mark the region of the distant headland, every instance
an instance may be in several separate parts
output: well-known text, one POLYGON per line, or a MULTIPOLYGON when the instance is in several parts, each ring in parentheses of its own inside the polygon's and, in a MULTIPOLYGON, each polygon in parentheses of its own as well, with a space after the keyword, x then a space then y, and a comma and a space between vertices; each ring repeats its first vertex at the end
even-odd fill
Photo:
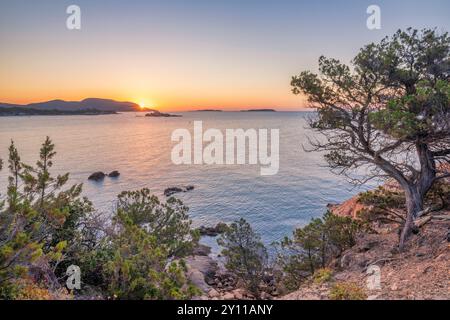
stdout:
POLYGON ((117 114, 117 111, 105 111, 94 109, 72 110, 58 110, 54 109, 50 110, 42 109, 38 109, 23 107, 13 107, 9 108, 5 107, 0 107, 0 117, 19 116, 47 116, 70 115, 98 115, 117 114))
POLYGON ((120 112, 155 111, 152 109, 142 109, 138 104, 131 102, 121 102, 109 99, 91 98, 80 101, 75 101, 53 100, 44 102, 34 103, 23 105, 18 104, 0 103, 0 116, 21 116, 44 115, 90 115, 113 114, 120 112))

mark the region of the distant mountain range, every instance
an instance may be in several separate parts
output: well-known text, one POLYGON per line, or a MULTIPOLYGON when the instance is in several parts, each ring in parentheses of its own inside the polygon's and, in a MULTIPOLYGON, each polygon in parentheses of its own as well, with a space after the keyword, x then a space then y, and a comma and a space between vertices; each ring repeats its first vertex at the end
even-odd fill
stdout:
MULTIPOLYGON (((76 112, 89 110, 93 110, 101 112, 117 112, 138 111, 142 111, 138 104, 130 102, 121 102, 109 99, 89 98, 81 101, 75 101, 53 100, 45 102, 35 103, 24 105, 1 103, 0 101, 0 108, 20 108, 47 111, 51 110, 54 111, 65 111, 76 112)), ((151 111, 150 109, 146 109, 146 111, 151 111)))

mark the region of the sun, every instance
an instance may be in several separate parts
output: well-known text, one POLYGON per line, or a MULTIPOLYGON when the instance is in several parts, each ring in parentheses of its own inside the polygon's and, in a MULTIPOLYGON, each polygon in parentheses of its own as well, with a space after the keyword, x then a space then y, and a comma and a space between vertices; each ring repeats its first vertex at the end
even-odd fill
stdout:
POLYGON ((150 109, 154 107, 153 103, 151 103, 147 100, 145 100, 141 99, 143 100, 138 100, 137 104, 138 104, 141 110, 148 109, 150 109))
POLYGON ((138 104, 141 110, 145 109, 146 107, 146 103, 142 101, 141 100, 138 104))

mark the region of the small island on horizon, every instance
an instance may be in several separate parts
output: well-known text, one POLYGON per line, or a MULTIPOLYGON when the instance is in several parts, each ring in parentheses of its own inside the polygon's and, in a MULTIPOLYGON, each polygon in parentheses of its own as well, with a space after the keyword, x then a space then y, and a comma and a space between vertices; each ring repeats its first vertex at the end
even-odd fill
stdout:
POLYGON ((219 109, 200 109, 198 110, 194 110, 190 112, 223 112, 223 110, 219 109))
POLYGON ((154 110, 151 112, 146 114, 145 117, 183 117, 180 115, 166 113, 163 113, 159 111, 155 110, 154 110))
POLYGON ((277 110, 273 109, 250 109, 246 110, 241 110, 241 112, 277 112, 277 110))

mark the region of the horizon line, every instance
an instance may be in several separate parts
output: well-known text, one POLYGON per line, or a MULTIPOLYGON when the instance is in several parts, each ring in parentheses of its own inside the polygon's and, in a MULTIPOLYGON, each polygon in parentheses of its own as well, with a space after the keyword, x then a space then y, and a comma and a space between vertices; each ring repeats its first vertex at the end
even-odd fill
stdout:
MULTIPOLYGON (((274 110, 278 112, 287 112, 304 111, 313 110, 314 108, 302 106, 295 107, 287 106, 228 106, 224 107, 211 105, 213 106, 199 107, 191 106, 184 108, 176 107, 172 109, 169 107, 163 107, 141 106, 139 103, 125 99, 102 98, 96 97, 88 97, 77 100, 56 98, 51 99, 24 103, 20 103, 0 101, 0 105, 12 105, 16 106, 25 107, 34 104, 44 103, 56 101, 67 102, 80 102, 91 99, 108 100, 120 103, 127 103, 134 104, 142 109, 143 112, 151 110, 163 110, 167 112, 212 112, 216 111, 225 112, 235 112, 259 109, 269 109, 274 110)), ((142 111, 136 110, 137 113, 142 111)))

